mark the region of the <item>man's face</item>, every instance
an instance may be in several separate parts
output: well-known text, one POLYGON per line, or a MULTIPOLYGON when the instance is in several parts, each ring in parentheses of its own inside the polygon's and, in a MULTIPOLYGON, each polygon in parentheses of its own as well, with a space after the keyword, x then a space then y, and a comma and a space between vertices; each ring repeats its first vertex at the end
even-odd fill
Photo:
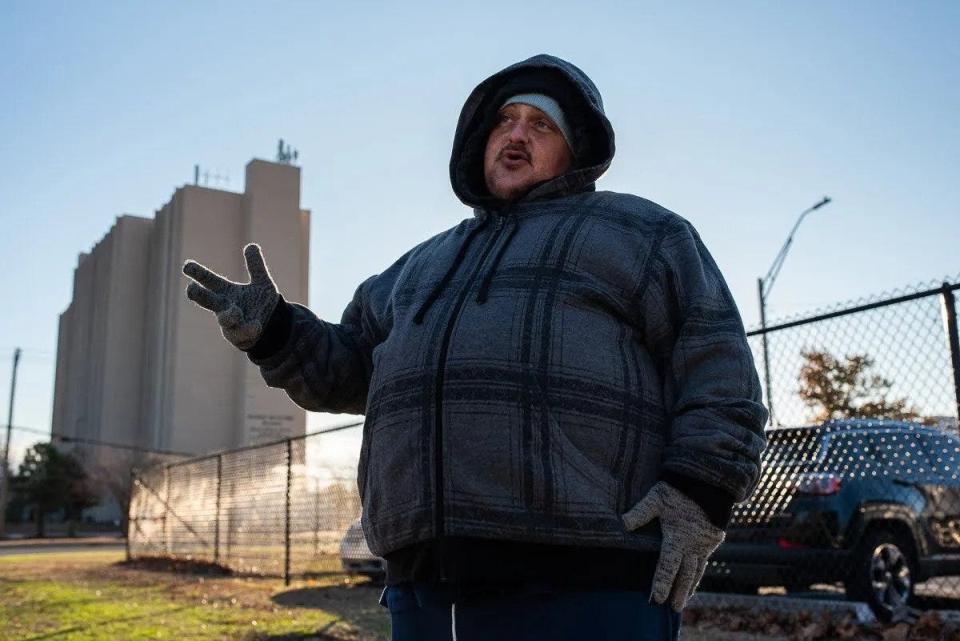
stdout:
POLYGON ((532 106, 520 103, 513 103, 500 110, 498 120, 488 138, 484 158, 484 169, 486 185, 491 194, 502 200, 512 200, 524 194, 532 185, 561 175, 570 167, 572 160, 571 152, 561 132, 550 118, 540 110, 532 106))

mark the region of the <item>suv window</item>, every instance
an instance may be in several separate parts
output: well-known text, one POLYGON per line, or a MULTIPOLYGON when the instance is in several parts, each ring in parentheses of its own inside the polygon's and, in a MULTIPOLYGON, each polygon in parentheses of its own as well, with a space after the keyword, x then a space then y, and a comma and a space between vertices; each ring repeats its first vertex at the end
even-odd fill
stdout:
POLYGON ((925 454, 925 449, 918 433, 905 430, 894 430, 875 433, 871 438, 877 445, 877 451, 881 461, 881 472, 885 475, 893 476, 899 478, 910 478, 929 473, 930 464, 925 454))
POLYGON ((827 455, 821 467, 822 471, 832 471, 847 477, 859 477, 875 475, 882 464, 882 456, 878 450, 878 445, 872 438, 870 433, 858 431, 843 433, 835 433, 826 436, 827 446, 827 455))
POLYGON ((890 477, 905 479, 931 474, 952 474, 956 477, 958 465, 958 441, 948 435, 938 436, 923 432, 915 432, 904 429, 887 429, 872 431, 854 431, 846 433, 837 433, 827 436, 829 450, 821 467, 822 471, 832 471, 849 478, 890 477))
POLYGON ((922 433, 920 437, 924 446, 924 452, 929 464, 931 473, 941 475, 956 480, 960 477, 960 439, 948 434, 922 433))
POLYGON ((767 432, 768 443, 763 455, 762 467, 810 465, 817 461, 821 455, 822 449, 822 431, 815 429, 780 429, 767 432))

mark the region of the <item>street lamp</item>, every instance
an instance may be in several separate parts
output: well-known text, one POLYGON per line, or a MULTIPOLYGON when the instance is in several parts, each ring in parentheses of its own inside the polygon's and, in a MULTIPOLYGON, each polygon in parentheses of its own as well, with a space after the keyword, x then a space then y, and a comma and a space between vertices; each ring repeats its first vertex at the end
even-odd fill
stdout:
POLYGON ((760 308, 764 365, 768 408, 772 424, 778 425, 774 413, 769 362, 768 347, 766 327, 766 300, 784 261, 798 227, 806 215, 826 205, 832 201, 829 197, 825 196, 822 200, 801 213, 765 277, 758 279, 758 288, 760 308))

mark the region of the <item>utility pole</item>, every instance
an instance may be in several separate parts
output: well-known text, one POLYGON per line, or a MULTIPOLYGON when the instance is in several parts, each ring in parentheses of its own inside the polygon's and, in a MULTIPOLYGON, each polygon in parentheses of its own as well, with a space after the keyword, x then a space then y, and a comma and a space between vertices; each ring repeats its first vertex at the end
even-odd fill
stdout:
POLYGON ((6 509, 9 498, 9 487, 11 475, 9 473, 9 456, 11 437, 14 401, 17 370, 21 352, 20 348, 16 348, 14 352, 13 365, 6 432, 6 437, 3 455, 2 469, 0 469, 0 537, 4 537, 6 532, 6 509))
POLYGON ((822 200, 801 213, 765 277, 758 279, 759 304, 761 321, 763 354, 764 363, 767 403, 771 424, 775 426, 779 424, 774 413, 766 324, 766 302, 776 278, 779 273, 798 227, 806 215, 826 205, 832 201, 825 195, 822 200))

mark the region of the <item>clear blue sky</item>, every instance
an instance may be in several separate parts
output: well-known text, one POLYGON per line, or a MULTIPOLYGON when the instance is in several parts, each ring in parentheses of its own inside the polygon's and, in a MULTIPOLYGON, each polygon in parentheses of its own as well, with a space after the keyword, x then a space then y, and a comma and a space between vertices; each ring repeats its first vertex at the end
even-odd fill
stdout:
MULTIPOLYGON (((565 57, 584 69, 600 87, 617 134, 618 154, 599 188, 643 194, 693 221, 724 272, 748 327, 757 323, 756 277, 765 273, 799 213, 826 194, 835 202, 805 220, 770 299, 770 314, 778 317, 938 278, 960 277, 960 2, 638 2, 571 4, 562 2, 312 3, 85 3, 6 0, 0 7, 0 245, 5 273, 0 286, 0 422, 5 423, 12 349, 23 347, 14 424, 49 430, 58 316, 69 303, 77 254, 90 248, 122 212, 150 216, 191 176, 194 163, 230 175, 230 189, 241 190, 243 166, 252 156, 272 159, 279 136, 299 148, 303 174, 302 206, 313 210, 310 306, 323 317, 336 321, 357 283, 384 268, 410 246, 471 214, 452 196, 447 175, 448 152, 461 103, 477 81, 508 64, 542 51, 565 57)), ((21 433, 16 449, 37 439, 21 433)))

